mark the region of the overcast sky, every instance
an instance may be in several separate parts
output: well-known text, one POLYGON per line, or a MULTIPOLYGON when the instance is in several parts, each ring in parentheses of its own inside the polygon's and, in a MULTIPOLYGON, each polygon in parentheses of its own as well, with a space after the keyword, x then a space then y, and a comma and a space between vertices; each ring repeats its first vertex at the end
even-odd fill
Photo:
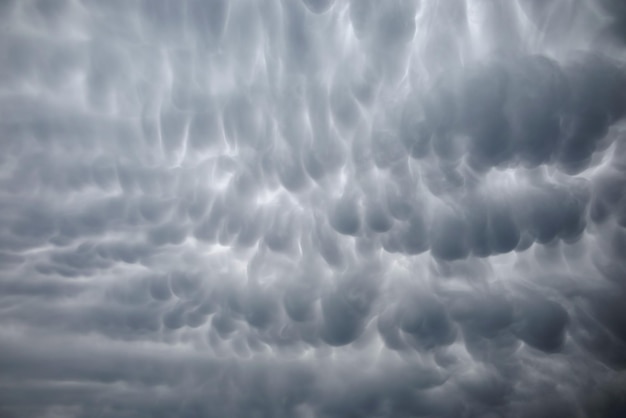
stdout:
POLYGON ((0 0, 0 416, 9 418, 246 417, 262 418, 365 417, 530 417, 626 417, 626 122, 626 3, 622 0, 62 0, 0 0))

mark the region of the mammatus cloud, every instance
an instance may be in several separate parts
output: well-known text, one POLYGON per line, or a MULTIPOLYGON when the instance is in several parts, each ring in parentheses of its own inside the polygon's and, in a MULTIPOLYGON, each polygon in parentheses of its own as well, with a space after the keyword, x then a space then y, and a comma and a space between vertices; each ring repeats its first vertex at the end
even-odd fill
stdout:
POLYGON ((87 1, 3 1, 0 11, 0 416, 20 417, 626 417, 626 124, 626 9, 620 0, 497 1, 463 0, 87 1))

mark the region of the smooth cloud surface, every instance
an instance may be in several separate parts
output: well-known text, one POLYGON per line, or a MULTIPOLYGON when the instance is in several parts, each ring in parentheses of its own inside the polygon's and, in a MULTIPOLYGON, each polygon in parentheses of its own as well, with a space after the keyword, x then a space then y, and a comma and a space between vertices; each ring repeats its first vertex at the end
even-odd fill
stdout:
POLYGON ((201 0, 71 1, 4 1, 0 8, 0 413, 8 417, 617 417, 626 416, 626 124, 626 9, 619 0, 500 1, 334 0, 201 0))

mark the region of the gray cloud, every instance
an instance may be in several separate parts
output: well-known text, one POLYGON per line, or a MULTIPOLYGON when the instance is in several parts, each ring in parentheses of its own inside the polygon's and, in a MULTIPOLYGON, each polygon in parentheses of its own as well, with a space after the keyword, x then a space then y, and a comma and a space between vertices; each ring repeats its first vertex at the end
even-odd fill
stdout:
POLYGON ((525 417, 620 417, 626 414, 626 312, 622 301, 626 295, 626 216, 624 8, 618 0, 517 1, 319 0, 235 1, 28 1, 0 3, 0 415, 11 417, 228 417, 525 417))

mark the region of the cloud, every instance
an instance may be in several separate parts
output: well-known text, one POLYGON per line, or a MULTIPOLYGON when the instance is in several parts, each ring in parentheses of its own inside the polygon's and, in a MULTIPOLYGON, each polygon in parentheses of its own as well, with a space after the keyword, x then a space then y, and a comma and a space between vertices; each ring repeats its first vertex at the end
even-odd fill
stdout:
POLYGON ((624 9, 618 1, 509 2, 464 0, 452 1, 276 0, 262 6, 254 1, 28 1, 0 4, 0 282, 0 415, 12 417, 250 416, 291 417, 624 416, 626 328, 624 307, 626 264, 625 68, 623 45, 624 9))

